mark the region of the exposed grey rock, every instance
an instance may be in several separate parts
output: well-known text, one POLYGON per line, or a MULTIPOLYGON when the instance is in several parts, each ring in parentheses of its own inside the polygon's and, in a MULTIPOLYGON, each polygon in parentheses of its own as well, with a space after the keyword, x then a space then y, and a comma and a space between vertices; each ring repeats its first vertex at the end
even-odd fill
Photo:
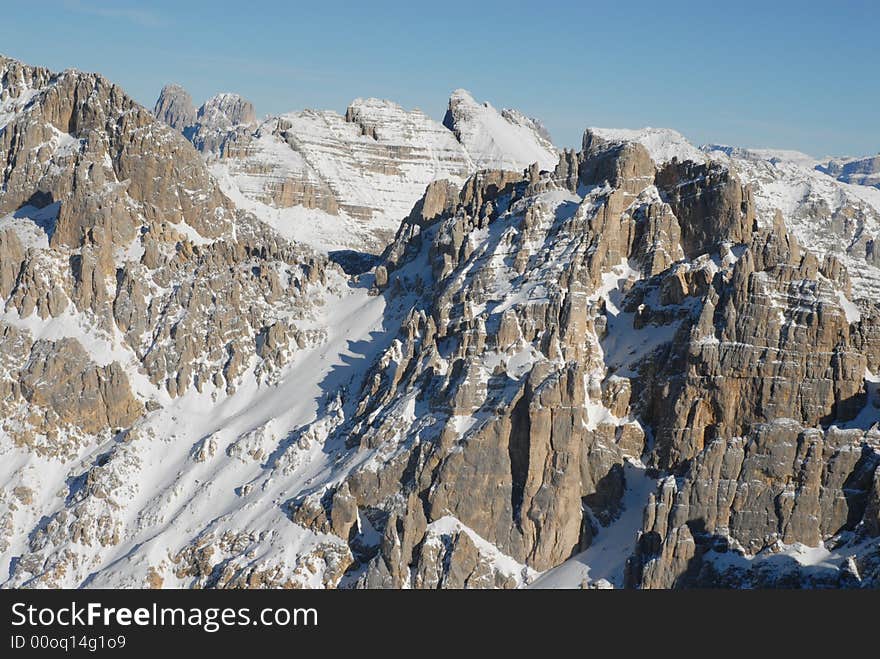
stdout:
POLYGON ((778 419, 770 423, 755 426, 747 436, 713 441, 694 460, 680 484, 670 477, 647 507, 643 534, 631 564, 637 568, 631 583, 649 588, 666 588, 703 580, 701 556, 722 546, 735 545, 746 557, 768 551, 779 543, 815 546, 844 531, 855 531, 863 520, 868 533, 874 532, 873 483, 880 460, 880 437, 875 432, 809 429, 791 420, 778 419))
POLYGON ((633 195, 637 195, 654 181, 655 167, 647 150, 640 144, 635 142, 611 143, 598 136, 588 129, 584 134, 580 155, 579 180, 583 185, 599 185, 607 182, 611 186, 633 195))
POLYGON ((256 115, 254 107, 250 102, 237 94, 223 93, 215 96, 204 103, 198 110, 198 120, 202 123, 212 127, 233 126, 244 124, 250 124, 256 122, 256 115))
POLYGON ((197 115, 191 96, 184 88, 176 84, 168 84, 162 89, 153 109, 153 114, 159 119, 173 128, 181 132, 195 123, 197 115))
POLYGON ((750 189, 742 185, 733 172, 718 165, 703 165, 687 161, 683 163, 673 162, 662 168, 657 175, 657 186, 666 197, 679 221, 682 232, 682 248, 689 259, 700 254, 717 250, 724 239, 738 244, 748 242, 754 228, 755 211, 750 189))

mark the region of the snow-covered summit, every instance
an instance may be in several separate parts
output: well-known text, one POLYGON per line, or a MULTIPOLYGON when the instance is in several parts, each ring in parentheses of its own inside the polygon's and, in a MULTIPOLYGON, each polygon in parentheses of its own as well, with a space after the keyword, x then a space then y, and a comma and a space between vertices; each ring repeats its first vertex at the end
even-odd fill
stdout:
POLYGON ((859 159, 832 160, 825 166, 808 154, 793 150, 749 148, 713 143, 696 148, 680 133, 672 129, 647 127, 640 129, 587 128, 584 140, 597 138, 613 144, 635 142, 644 146, 656 164, 661 165, 674 159, 702 163, 714 161, 734 170, 743 182, 749 184, 758 212, 758 222, 766 226, 771 224, 777 209, 783 214, 785 222, 802 243, 822 255, 833 254, 849 267, 857 296, 868 295, 880 282, 880 254, 873 246, 880 236, 880 194, 871 185, 872 165, 859 159))
POLYGON ((840 258, 849 270, 857 297, 868 296, 880 283, 880 253, 873 247, 880 236, 880 190, 867 186, 847 183, 825 173, 810 156, 799 152, 762 149, 749 149, 712 145, 703 147, 708 156, 735 169, 742 181, 750 185, 758 211, 758 221, 768 226, 777 211, 782 213, 785 223, 801 242, 820 255, 832 254, 840 258))
POLYGON ((359 98, 352 101, 343 115, 331 110, 309 109, 277 115, 256 123, 252 105, 236 94, 221 94, 209 100, 194 114, 184 89, 166 87, 156 105, 156 114, 182 131, 201 151, 233 200, 271 224, 286 236, 306 242, 321 250, 351 248, 379 253, 401 221, 408 214, 429 183, 443 178, 459 183, 479 168, 521 171, 537 161, 545 170, 555 168, 559 155, 542 123, 515 110, 496 111, 489 103, 477 104, 466 91, 453 92, 445 126, 418 109, 409 110, 392 101, 378 98, 359 98))
POLYGON ((655 163, 660 164, 668 162, 675 158, 681 161, 691 160, 697 162, 703 162, 707 160, 706 155, 693 145, 680 133, 672 129, 647 127, 639 129, 629 129, 590 127, 586 131, 606 141, 614 143, 637 142, 644 146, 655 163))
POLYGON ((499 112, 489 102, 478 103, 470 93, 462 88, 452 92, 443 124, 454 133, 467 151, 478 169, 491 168, 511 170, 520 170, 537 161, 543 169, 552 169, 558 163, 558 151, 548 139, 546 131, 539 123, 517 111, 505 110, 499 112))

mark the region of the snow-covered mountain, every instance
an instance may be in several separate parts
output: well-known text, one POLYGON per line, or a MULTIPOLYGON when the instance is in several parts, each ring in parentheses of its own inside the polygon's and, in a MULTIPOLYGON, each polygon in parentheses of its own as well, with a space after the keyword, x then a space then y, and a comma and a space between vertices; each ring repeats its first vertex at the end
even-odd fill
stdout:
POLYGON ((545 169, 552 169, 558 160, 558 152, 551 142, 549 134, 540 122, 515 110, 503 110, 499 112, 487 102, 479 103, 465 90, 459 89, 453 92, 442 124, 453 132, 464 147, 473 165, 479 169, 520 170, 535 162, 545 169))
POLYGON ((776 210, 781 211, 787 224, 803 244, 807 245, 819 254, 835 254, 850 270, 856 295, 870 297, 880 284, 880 255, 877 241, 880 236, 880 190, 835 180, 817 168, 817 162, 795 152, 751 150, 720 150, 715 147, 703 147, 708 156, 726 162, 737 170, 742 178, 751 185, 758 205, 767 218, 776 210))
POLYGON ((786 163, 795 164, 808 169, 814 169, 818 163, 816 159, 809 155, 798 151, 777 149, 764 149, 748 148, 716 144, 702 145, 701 150, 716 157, 726 157, 750 161, 767 161, 773 163, 786 163))
POLYGON ((268 220, 282 234, 325 250, 350 248, 379 253, 430 182, 444 178, 461 185, 467 176, 482 168, 521 170, 538 160, 546 168, 554 167, 559 155, 540 123, 510 109, 499 112, 487 104, 479 104, 462 89, 452 93, 444 126, 418 110, 407 111, 393 102, 373 98, 353 100, 343 116, 333 111, 306 110, 254 122, 252 105, 244 115, 227 101, 234 97, 238 106, 247 102, 229 93, 210 99, 196 112, 187 93, 177 86, 166 86, 155 105, 155 114, 185 134, 207 158, 224 191, 240 205, 268 220), (185 107, 183 122, 179 119, 178 106, 185 107))
POLYGON ((817 166, 817 169, 843 182, 869 186, 880 189, 880 154, 870 157, 848 158, 838 158, 830 160, 817 166))
POLYGON ((880 232, 880 196, 877 189, 864 185, 850 184, 831 177, 822 168, 818 160, 797 151, 744 148, 713 144, 695 148, 680 133, 669 129, 646 128, 638 130, 590 128, 586 134, 614 144, 637 143, 643 145, 656 164, 667 163, 673 159, 703 163, 717 161, 734 170, 743 181, 749 184, 764 225, 769 226, 776 210, 781 211, 787 225, 802 243, 820 255, 833 254, 845 263, 851 274, 854 288, 859 296, 869 297, 880 285, 880 257, 875 246, 880 232))
POLYGON ((181 87, 165 87, 153 115, 99 74, 50 71, 0 57, 0 583, 4 587, 492 588, 541 587, 877 587, 880 583, 880 314, 874 245, 880 204, 874 187, 841 182, 798 154, 691 144, 675 130, 586 129, 580 151, 556 151, 537 121, 454 92, 443 124, 387 101, 356 100, 343 115, 311 110, 258 120, 253 106, 235 94, 219 95, 197 109, 181 87), (341 249, 374 252, 347 272, 338 264, 341 249))
POLYGON ((685 137, 676 131, 669 129, 647 127, 642 129, 615 129, 592 127, 587 134, 615 144, 636 142, 645 147, 653 160, 659 164, 664 164, 675 158, 680 161, 690 160, 703 163, 706 159, 701 151, 689 143, 685 137))

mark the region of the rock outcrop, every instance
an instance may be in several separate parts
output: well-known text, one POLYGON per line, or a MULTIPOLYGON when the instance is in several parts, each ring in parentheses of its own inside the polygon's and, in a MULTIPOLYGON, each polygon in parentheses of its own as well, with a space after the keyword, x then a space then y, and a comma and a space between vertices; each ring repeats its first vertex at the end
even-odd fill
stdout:
POLYGON ((628 570, 629 583, 650 589, 692 586, 763 587, 835 587, 859 585, 880 586, 876 545, 860 555, 854 552, 856 569, 828 569, 815 573, 779 550, 787 545, 815 547, 832 537, 876 536, 875 483, 880 463, 880 435, 873 431, 806 428, 790 418, 755 425, 747 436, 713 440, 695 460, 680 483, 670 476, 647 504, 643 531, 628 570))
POLYGON ((706 155, 737 171, 742 181, 749 184, 759 220, 769 227, 776 212, 781 212, 788 230, 821 259, 832 254, 846 266, 852 278, 854 288, 860 296, 869 296, 880 282, 880 254, 875 246, 880 235, 880 196, 873 188, 839 182, 817 168, 815 161, 802 154, 772 151, 732 149, 728 147, 705 146, 706 155))
MULTIPOLYGON (((324 296, 343 275, 322 256, 285 240, 253 217, 236 210, 220 190, 194 146, 99 75, 70 71, 58 74, 3 58, 1 62, 0 161, 3 165, 0 216, 0 451, 21 467, 11 474, 10 492, 38 491, 43 495, 3 497, 1 552, 16 551, 21 560, 13 563, 6 581, 51 586, 82 575, 89 563, 125 540, 123 501, 115 497, 125 488, 139 488, 135 474, 143 459, 139 438, 156 438, 155 420, 174 399, 203 395, 210 401, 231 397, 244 378, 269 386, 299 350, 324 339, 324 329, 314 327, 315 297, 324 296), (62 491, 34 484, 47 477, 32 468, 70 474, 62 491), (75 547, 103 547, 89 559, 81 559, 75 547), (40 525, 39 531, 28 535, 27 526, 40 525)), ((169 121, 187 121, 185 100, 166 89, 164 112, 169 121)), ((248 108, 227 98, 216 110, 246 120, 248 108)))
POLYGON ((153 112, 156 117, 178 131, 182 132, 196 123, 197 112, 190 95, 182 86, 175 84, 169 84, 162 89, 154 107, 153 112))

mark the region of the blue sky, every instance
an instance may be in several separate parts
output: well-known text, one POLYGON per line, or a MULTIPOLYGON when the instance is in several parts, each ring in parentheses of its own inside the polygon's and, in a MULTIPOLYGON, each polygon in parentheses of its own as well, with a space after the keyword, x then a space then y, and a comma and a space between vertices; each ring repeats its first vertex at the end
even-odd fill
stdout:
POLYGON ((24 0, 4 4, 0 26, 0 53, 58 70, 69 67, 100 71, 150 107, 163 83, 174 81, 188 88, 198 103, 219 91, 237 91, 254 102, 260 115, 310 107, 342 110, 357 96, 382 96, 442 119, 449 91, 461 86, 498 107, 516 107, 543 120, 560 146, 576 146, 587 125, 620 127, 667 126, 678 129, 695 143, 715 142, 802 150, 817 156, 832 154, 872 154, 880 151, 880 24, 878 5, 867 0, 835 2, 740 1, 731 3, 616 0, 602 2, 439 0, 432 2, 253 1, 219 2, 192 1, 24 0))

